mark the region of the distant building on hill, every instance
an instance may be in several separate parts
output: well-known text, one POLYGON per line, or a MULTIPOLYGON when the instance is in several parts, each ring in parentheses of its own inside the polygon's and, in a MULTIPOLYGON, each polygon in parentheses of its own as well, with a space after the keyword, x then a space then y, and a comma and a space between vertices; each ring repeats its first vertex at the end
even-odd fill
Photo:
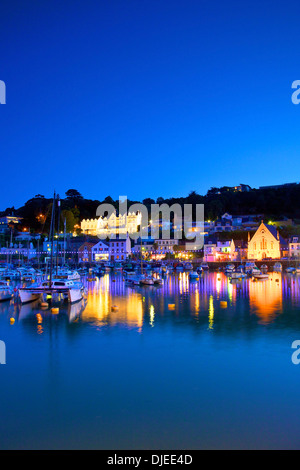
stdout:
POLYGON ((108 217, 101 217, 97 219, 87 219, 82 220, 81 225, 82 234, 107 236, 109 237, 112 234, 118 234, 126 236, 127 233, 136 233, 142 221, 142 215, 140 212, 134 213, 136 212, 130 213, 117 215, 113 213, 108 217))
POLYGON ((276 185, 262 186, 259 187, 259 189, 273 189, 286 188, 295 186, 299 184, 299 182, 294 182, 296 183, 288 183, 276 185))

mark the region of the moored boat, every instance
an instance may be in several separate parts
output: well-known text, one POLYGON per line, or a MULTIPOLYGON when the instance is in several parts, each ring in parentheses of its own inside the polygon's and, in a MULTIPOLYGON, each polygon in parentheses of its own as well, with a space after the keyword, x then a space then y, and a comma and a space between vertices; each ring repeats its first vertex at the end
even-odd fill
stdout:
POLYGON ((280 262, 276 262, 273 267, 273 270, 276 271, 282 271, 282 264, 280 262))
POLYGON ((45 300, 49 297, 55 301, 67 300, 68 302, 73 303, 80 301, 84 295, 84 290, 82 284, 78 282, 77 283, 70 280, 54 279, 50 282, 46 281, 39 285, 35 285, 28 287, 23 287, 19 288, 19 296, 22 303, 32 302, 36 300, 41 300, 45 298, 45 300))
POLYGON ((258 270, 258 272, 255 272, 252 274, 254 279, 261 280, 268 279, 269 277, 270 276, 266 273, 262 273, 262 272, 258 270))
POLYGON ((198 272, 194 271, 193 271, 189 273, 189 279, 192 280, 199 280, 199 276, 198 272))
POLYGON ((296 268, 294 267, 290 267, 292 266, 288 267, 287 266, 286 271, 287 273, 294 274, 296 272, 296 268))
POLYGON ((13 289, 9 284, 7 281, 0 281, 0 301, 2 301, 11 300, 14 294, 13 289))

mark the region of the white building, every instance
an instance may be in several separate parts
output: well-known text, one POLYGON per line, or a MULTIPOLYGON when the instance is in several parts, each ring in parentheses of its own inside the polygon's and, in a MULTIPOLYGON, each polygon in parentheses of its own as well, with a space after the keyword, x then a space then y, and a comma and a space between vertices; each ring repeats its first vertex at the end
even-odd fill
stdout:
POLYGON ((289 256, 292 258, 300 258, 300 236, 292 236, 289 243, 289 256))
POLYGON ((229 261, 234 259, 235 255, 235 244, 233 240, 226 241, 209 241, 204 244, 204 262, 225 261, 229 261))
POLYGON ((37 254, 36 250, 30 243, 30 247, 26 248, 21 248, 23 247, 17 248, 1 248, 1 254, 8 257, 12 256, 19 257, 23 257, 29 259, 31 259, 36 258, 37 254))
POLYGON ((131 253, 131 243, 128 233, 126 238, 115 238, 109 239, 108 243, 109 249, 108 254, 109 252, 109 261, 121 261, 127 259, 128 257, 131 253))
POLYGON ((142 215, 140 212, 134 213, 130 213, 121 214, 118 216, 114 213, 107 217, 101 217, 97 219, 84 219, 81 223, 81 229, 84 234, 95 235, 108 236, 108 238, 111 234, 118 235, 125 235, 128 233, 135 233, 137 232, 142 220, 142 215))
POLYGON ((156 253, 162 255, 169 253, 173 254, 174 252, 174 246, 179 244, 180 240, 172 239, 158 239, 154 241, 157 246, 156 253))
POLYGON ((109 243, 104 241, 100 240, 97 244, 93 246, 91 250, 92 252, 92 260, 97 262, 98 261, 104 261, 109 260, 109 243))

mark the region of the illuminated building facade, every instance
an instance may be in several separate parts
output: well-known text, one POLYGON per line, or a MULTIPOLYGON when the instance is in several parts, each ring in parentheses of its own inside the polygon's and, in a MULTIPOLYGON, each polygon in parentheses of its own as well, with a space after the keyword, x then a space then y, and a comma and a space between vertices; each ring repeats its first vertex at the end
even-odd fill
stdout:
POLYGON ((105 235, 109 237, 112 234, 119 234, 136 233, 138 230, 142 220, 142 216, 140 212, 134 213, 135 212, 122 215, 121 213, 118 217, 115 213, 111 214, 109 217, 101 217, 97 219, 84 219, 81 223, 81 229, 83 234, 94 235, 94 236, 101 235, 105 235))
POLYGON ((248 259, 252 259, 261 260, 266 258, 277 259, 281 258, 282 252, 286 247, 286 243, 279 233, 276 227, 261 222, 259 227, 253 236, 251 240, 248 241, 248 259))
POLYGON ((233 240, 223 241, 219 241, 211 239, 207 241, 204 245, 204 261, 206 262, 225 261, 229 261, 234 259, 235 253, 235 244, 233 240))
POLYGON ((295 258, 299 259, 300 257, 300 236, 292 236, 289 243, 289 255, 291 258, 295 258))

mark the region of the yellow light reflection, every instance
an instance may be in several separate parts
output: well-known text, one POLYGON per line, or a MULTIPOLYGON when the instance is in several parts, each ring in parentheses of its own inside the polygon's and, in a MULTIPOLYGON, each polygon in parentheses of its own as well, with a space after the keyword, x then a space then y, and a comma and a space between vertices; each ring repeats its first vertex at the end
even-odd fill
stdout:
POLYGON ((155 314, 154 306, 152 304, 150 307, 150 322, 149 322, 152 328, 154 326, 154 322, 155 314))
POLYGON ((208 315, 209 320, 209 324, 208 329, 213 329, 214 319, 214 308, 213 299, 213 295, 210 295, 209 302, 209 317, 208 315))
POLYGON ((261 323, 266 324, 271 323, 275 318, 277 313, 282 313, 282 280, 281 273, 269 273, 269 279, 262 281, 249 281, 249 298, 251 309, 260 319, 261 323))

